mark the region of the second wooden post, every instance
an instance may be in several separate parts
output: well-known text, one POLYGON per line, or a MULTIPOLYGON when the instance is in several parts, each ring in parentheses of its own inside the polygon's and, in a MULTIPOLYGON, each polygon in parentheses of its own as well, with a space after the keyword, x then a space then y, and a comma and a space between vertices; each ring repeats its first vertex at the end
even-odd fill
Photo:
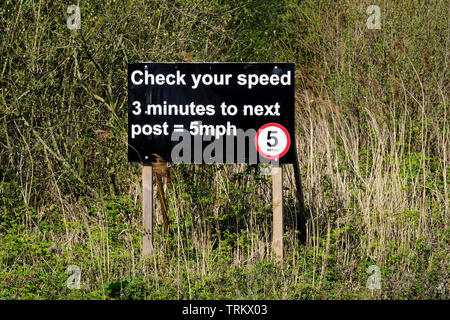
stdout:
POLYGON ((272 249, 275 256, 275 261, 281 263, 283 260, 283 212, 282 181, 282 169, 281 165, 278 167, 272 167, 272 182, 273 204, 273 228, 272 249))
POLYGON ((142 253, 144 257, 152 254, 153 250, 153 167, 145 165, 143 168, 143 223, 144 227, 143 244, 143 249, 142 253))

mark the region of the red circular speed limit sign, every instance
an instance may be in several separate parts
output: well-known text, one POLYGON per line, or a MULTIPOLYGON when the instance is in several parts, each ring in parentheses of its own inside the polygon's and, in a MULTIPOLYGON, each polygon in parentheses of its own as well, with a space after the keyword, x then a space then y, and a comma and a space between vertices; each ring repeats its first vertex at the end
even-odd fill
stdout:
POLYGON ((276 159, 280 158, 286 154, 289 149, 291 141, 290 136, 286 128, 279 124, 275 123, 269 123, 262 126, 257 132, 255 138, 255 145, 258 152, 265 157, 271 159, 276 159))

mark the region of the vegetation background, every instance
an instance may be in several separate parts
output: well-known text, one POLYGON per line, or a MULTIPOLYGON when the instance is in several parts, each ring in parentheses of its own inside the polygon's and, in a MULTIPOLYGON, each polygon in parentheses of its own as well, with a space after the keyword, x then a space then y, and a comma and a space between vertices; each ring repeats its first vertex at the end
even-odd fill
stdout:
POLYGON ((357 1, 309 0, 224 0, 94 1, 1 0, 0 11, 0 299, 449 299, 449 136, 448 113, 449 3, 444 0, 357 1), (164 235, 159 201, 156 209, 155 254, 148 259, 141 258, 142 217, 141 196, 141 165, 127 163, 127 63, 146 61, 191 61, 287 61, 296 63, 296 138, 305 198, 306 215, 302 215, 295 193, 292 167, 285 166, 285 264, 277 267, 271 256, 271 180, 254 165, 169 165, 171 184, 163 176, 170 230, 164 235), (66 25, 68 5, 77 3, 81 9, 81 30, 71 32, 66 25), (371 30, 366 27, 368 5, 381 6, 381 30, 371 30), (66 288, 68 265, 81 267, 80 290, 66 288), (366 285, 371 264, 381 269, 381 289, 369 290, 366 285))

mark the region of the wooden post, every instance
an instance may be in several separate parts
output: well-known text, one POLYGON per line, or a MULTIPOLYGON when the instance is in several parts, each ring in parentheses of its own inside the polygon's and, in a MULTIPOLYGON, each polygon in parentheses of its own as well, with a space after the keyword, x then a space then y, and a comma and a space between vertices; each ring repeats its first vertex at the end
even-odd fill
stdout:
POLYGON ((273 203, 273 228, 272 249, 275 256, 276 262, 281 263, 283 260, 283 204, 282 189, 283 185, 282 180, 282 169, 281 165, 278 167, 272 167, 272 181, 273 203))
POLYGON ((143 240, 143 249, 142 253, 144 257, 152 254, 153 250, 153 166, 143 166, 143 216, 144 233, 143 240))

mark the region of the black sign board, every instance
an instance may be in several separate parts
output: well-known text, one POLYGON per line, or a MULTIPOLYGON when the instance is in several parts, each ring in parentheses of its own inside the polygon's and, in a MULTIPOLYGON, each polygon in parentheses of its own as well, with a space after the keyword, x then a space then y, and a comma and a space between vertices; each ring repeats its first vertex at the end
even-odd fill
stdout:
POLYGON ((166 162, 183 163, 293 163, 295 136, 294 127, 294 64, 288 63, 133 63, 128 65, 128 161, 133 162, 154 162, 154 154, 159 154, 166 162))

